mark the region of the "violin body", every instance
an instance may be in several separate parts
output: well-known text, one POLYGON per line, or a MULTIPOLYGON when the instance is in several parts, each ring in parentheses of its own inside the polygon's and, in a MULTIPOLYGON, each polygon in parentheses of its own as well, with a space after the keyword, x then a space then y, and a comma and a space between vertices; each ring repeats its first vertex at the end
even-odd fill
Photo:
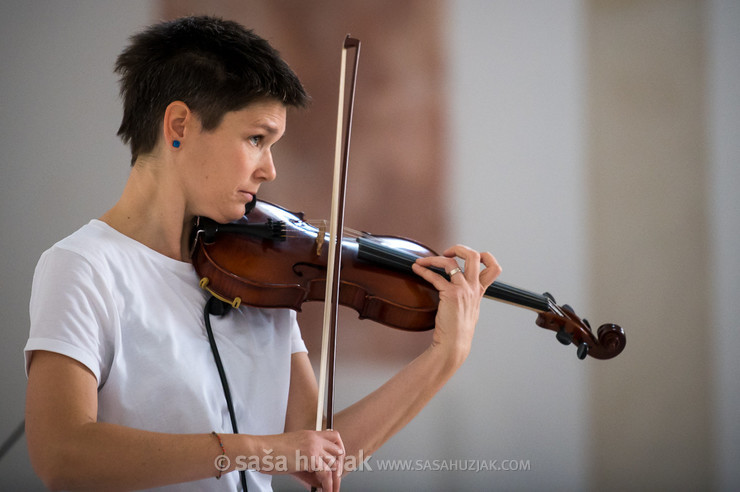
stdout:
MULTIPOLYGON (((200 285, 216 297, 236 307, 242 304, 263 308, 287 308, 300 311, 303 303, 309 301, 325 301, 328 253, 330 247, 325 226, 315 226, 304 221, 302 214, 290 212, 269 202, 254 200, 244 218, 229 224, 219 224, 206 218, 199 218, 194 228, 191 259, 201 280, 200 285)), ((437 255, 431 248, 405 238, 360 233, 342 238, 340 282, 338 304, 352 308, 364 319, 370 319, 388 326, 408 331, 422 331, 434 328, 439 296, 436 288, 412 272, 411 265, 420 257, 437 255)), ((558 341, 566 345, 575 344, 580 360, 589 355, 597 359, 609 359, 621 353, 626 343, 624 331, 616 324, 604 324, 593 334, 587 321, 579 317, 569 305, 558 306, 551 295, 534 293, 496 281, 487 290, 484 296, 538 312, 536 325, 556 332, 558 341)), ((446 276, 445 271, 437 270, 440 275, 446 276)))
MULTIPOLYGON (((215 295, 233 305, 241 303, 261 308, 288 308, 300 311, 304 301, 325 301, 327 263, 329 246, 322 228, 304 222, 302 215, 291 212, 265 201, 258 201, 252 211, 233 225, 263 224, 280 222, 285 226, 272 237, 264 238, 214 224, 207 224, 216 228, 218 236, 210 240, 204 226, 197 237, 191 256, 199 277, 209 279, 205 282, 215 295)), ((339 304, 353 308, 362 319, 371 319, 388 326, 409 331, 432 330, 439 300, 438 291, 418 276, 391 269, 379 269, 375 264, 359 259, 361 246, 356 238, 344 237, 342 243, 342 254, 339 299, 339 304)), ((432 250, 412 241, 395 237, 372 236, 373 241, 418 257, 437 255, 432 250)), ((206 223, 201 219, 201 228, 206 223)))

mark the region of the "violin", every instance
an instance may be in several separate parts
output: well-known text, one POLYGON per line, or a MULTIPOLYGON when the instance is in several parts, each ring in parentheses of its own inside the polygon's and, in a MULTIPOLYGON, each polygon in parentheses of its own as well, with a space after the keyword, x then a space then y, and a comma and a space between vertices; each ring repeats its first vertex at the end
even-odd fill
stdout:
MULTIPOLYGON (((328 238, 325 222, 311 224, 304 220, 304 215, 255 198, 247 207, 247 212, 240 220, 224 225, 203 217, 197 218, 192 236, 191 260, 200 279, 200 286, 217 298, 235 307, 242 304, 263 308, 289 308, 300 312, 304 301, 325 301, 328 254, 328 238)), ((411 270, 411 266, 418 258, 438 255, 433 250, 413 240, 394 236, 381 236, 344 229, 341 250, 341 268, 338 303, 354 309, 361 319, 369 319, 396 329, 411 331, 425 331, 433 328, 439 301, 438 290, 411 270)), ((580 318, 569 305, 558 306, 550 293, 538 294, 496 281, 485 291, 485 297, 537 312, 536 325, 555 332, 559 343, 577 346, 577 358, 584 359, 587 355, 597 359, 611 359, 623 351, 626 341, 624 330, 616 324, 602 324, 594 335, 587 320, 580 318)), ((447 276, 445 270, 435 269, 440 275, 447 276)))

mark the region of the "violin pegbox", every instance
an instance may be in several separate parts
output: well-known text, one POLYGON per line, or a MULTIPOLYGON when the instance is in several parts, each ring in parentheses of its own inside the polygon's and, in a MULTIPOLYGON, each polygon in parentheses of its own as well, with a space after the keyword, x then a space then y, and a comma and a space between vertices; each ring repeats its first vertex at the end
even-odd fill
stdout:
POLYGON ((539 312, 536 324, 540 327, 556 331, 556 338, 561 344, 566 345, 574 344, 577 348, 577 357, 581 360, 585 359, 588 354, 597 359, 611 359, 623 351, 627 339, 622 328, 614 324, 606 324, 599 326, 596 337, 591 330, 590 323, 585 319, 580 318, 575 312, 573 308, 567 304, 561 306, 557 305, 553 296, 548 293, 543 294, 549 301, 549 310, 539 312))

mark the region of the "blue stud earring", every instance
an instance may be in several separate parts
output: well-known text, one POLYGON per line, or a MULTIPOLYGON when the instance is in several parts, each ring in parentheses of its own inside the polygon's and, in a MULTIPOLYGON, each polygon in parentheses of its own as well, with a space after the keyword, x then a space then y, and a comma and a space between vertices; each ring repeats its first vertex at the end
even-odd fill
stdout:
POLYGON ((180 141, 178 140, 173 140, 172 145, 175 148, 179 148, 180 146, 180 141))

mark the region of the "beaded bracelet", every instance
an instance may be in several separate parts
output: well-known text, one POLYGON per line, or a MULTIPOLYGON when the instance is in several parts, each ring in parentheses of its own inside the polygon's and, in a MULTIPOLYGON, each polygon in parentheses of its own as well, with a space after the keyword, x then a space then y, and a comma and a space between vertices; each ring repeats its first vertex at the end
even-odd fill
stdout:
POLYGON ((224 446, 221 437, 214 431, 212 431, 212 435, 216 437, 217 440, 222 452, 221 456, 226 457, 224 458, 218 457, 216 460, 216 467, 220 473, 216 476, 217 480, 221 478, 223 471, 223 467, 222 469, 221 463, 223 463, 227 460, 224 446))

